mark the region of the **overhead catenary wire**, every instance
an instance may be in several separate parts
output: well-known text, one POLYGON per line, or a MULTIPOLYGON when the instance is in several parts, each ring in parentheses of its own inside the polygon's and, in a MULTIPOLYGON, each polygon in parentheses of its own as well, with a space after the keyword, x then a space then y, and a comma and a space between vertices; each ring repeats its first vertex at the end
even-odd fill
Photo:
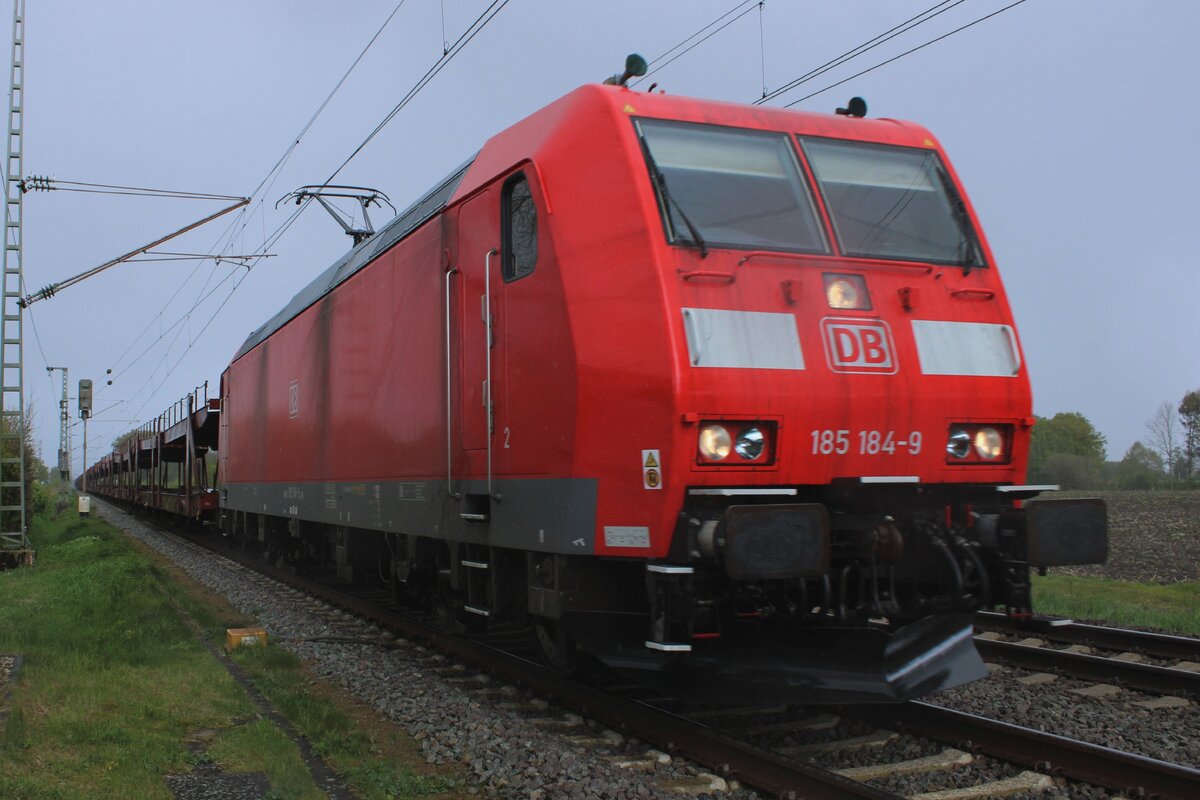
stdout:
MULTIPOLYGON (((50 366, 50 362, 45 353, 37 327, 36 322, 30 309, 27 308, 23 310, 27 313, 34 334, 34 338, 40 355, 43 361, 43 366, 50 366)), ((23 273, 20 278, 21 290, 23 294, 27 293, 26 287, 23 273)))
MULTIPOLYGON (((337 176, 404 107, 460 52, 481 32, 511 0, 494 0, 404 96, 400 101, 351 153, 324 183, 331 183, 337 176)), ((198 337, 206 331, 243 282, 257 262, 250 264, 215 311, 209 318, 196 337, 191 340, 175 364, 149 393, 147 398, 134 414, 139 414, 190 350, 198 337)), ((283 223, 263 246, 264 252, 281 237, 310 202, 310 198, 305 200, 289 218, 283 223)), ((178 331, 172 339, 172 343, 178 339, 178 331)), ((156 365, 152 375, 158 370, 156 365)))
MULTIPOLYGON (((43 366, 48 366, 52 363, 46 356, 39 332, 33 315, 28 309, 24 309, 28 316, 38 350, 43 362, 43 366)), ((0 162, 0 181, 7 187, 8 181, 8 176, 4 164, 0 162)), ((27 294, 23 271, 20 277, 20 291, 22 295, 27 294)), ((11 230, 6 227, 5 244, 9 244, 7 231, 11 230)), ((53 380, 51 376, 51 384, 53 387, 53 380)))
MULTIPOLYGON (((299 146, 306 135, 403 6, 407 0, 401 0, 395 6, 323 100, 287 146, 284 151, 248 196, 252 199, 258 197, 258 212, 262 216, 264 225, 264 243, 268 238, 265 233, 265 214, 263 210, 263 196, 269 193, 275 179, 299 146)), ((212 249, 225 252, 231 247, 239 231, 243 231, 254 211, 244 210, 230 222, 225 230, 217 239, 218 245, 212 249)), ((163 313, 193 279, 203 264, 201 263, 194 268, 167 300, 159 314, 163 313)), ((154 319, 131 341, 113 365, 114 370, 136 345, 153 325, 154 319)), ((202 300, 192 305, 181 317, 181 321, 198 308, 200 303, 212 294, 207 292, 210 276, 198 293, 202 300)), ((125 368, 137 362, 137 358, 125 368)), ((290 219, 283 224, 290 224, 290 219)))
MULTIPOLYGON (((160 329, 158 337, 123 368, 118 371, 114 365, 112 379, 116 379, 122 375, 172 332, 177 330, 186 323, 189 315, 185 314, 164 329, 160 329)), ((224 277, 200 298, 190 311, 196 310, 203 302, 216 293, 219 288, 241 274, 243 280, 245 275, 252 266, 243 264, 238 266, 244 268, 245 272, 237 270, 228 271, 224 277)), ((263 248, 267 249, 277 241, 285 230, 296 220, 302 209, 296 209, 275 232, 270 240, 264 243, 263 248)), ((138 338, 154 326, 155 321, 161 321, 161 313, 150 321, 138 338)), ((251 258, 264 258, 266 254, 257 254, 251 258)), ((178 339, 177 333, 172 339, 172 343, 178 339)), ((240 285, 242 280, 238 280, 234 286, 240 285)))
MULTIPOLYGON (((497 0, 491 3, 454 43, 417 82, 393 109, 355 149, 324 183, 332 182, 338 173, 356 157, 366 146, 395 116, 405 106, 463 49, 476 37, 511 0, 497 0)), ((205 324, 198 336, 208 329, 215 317, 245 280, 245 276, 258 262, 257 258, 250 263, 246 265, 246 270, 230 290, 230 294, 223 300, 214 313, 205 324)), ((270 242, 278 241, 278 239, 291 225, 300 211, 307 207, 309 201, 306 200, 291 217, 280 226, 270 238, 270 242)), ((211 296, 213 292, 206 292, 200 301, 196 303, 181 317, 179 324, 186 322, 190 317, 191 313, 197 309, 202 301, 211 296)), ((259 185, 251 197, 258 193, 265 186, 269 188, 268 180, 272 174, 278 174, 278 164, 259 185)), ((149 397, 156 393, 165 381, 165 377, 150 391, 146 401, 144 401, 142 407, 149 401, 149 397)), ((176 365, 182 362, 182 358, 189 352, 196 341, 192 338, 176 365)), ((232 245, 234 237, 231 230, 230 235, 226 236, 227 247, 232 245)), ((127 364, 121 372, 125 371, 143 356, 140 356, 127 364)), ((244 230, 246 220, 244 213, 241 219, 234 221, 240 223, 244 230)), ((172 337, 172 343, 178 340, 178 333, 172 337)), ((263 252, 269 248, 270 244, 264 243, 263 252)), ((154 344, 161 341, 163 337, 161 334, 154 344)), ((183 284, 185 285, 191 279, 191 275, 183 284)), ((168 345, 167 353, 169 353, 171 345, 168 345)), ((154 347, 152 345, 143 355, 154 347)), ((295 147, 289 146, 289 152, 295 147)), ((281 161, 287 157, 287 152, 281 161)), ((294 146, 299 142, 293 142, 294 146)), ((399 11, 399 6, 395 9, 399 11)), ((379 37, 377 33, 375 38, 379 37)))
POLYGON ((232 201, 243 199, 237 196, 166 189, 63 180, 55 178, 32 176, 25 180, 25 191, 41 190, 109 194, 186 199, 221 200, 232 201))
POLYGON ((333 172, 323 183, 331 183, 352 160, 369 144, 412 99, 482 31, 508 4, 511 0, 494 0, 427 71, 380 122, 333 172))
POLYGON ((886 60, 791 102, 787 103, 784 107, 791 107, 821 94, 896 61, 972 27, 1026 2, 1026 0, 1016 0, 1010 4, 968 23, 886 60))
MULTIPOLYGON (((146 398, 133 414, 139 415, 145 407, 187 355, 195 344, 206 331, 245 280, 257 262, 284 234, 299 217, 310 201, 305 201, 292 212, 289 216, 261 246, 262 253, 258 255, 253 263, 242 265, 246 268, 242 271, 235 270, 230 272, 184 315, 179 318, 168 330, 175 329, 175 333, 159 361, 151 371, 148 381, 137 394, 141 396, 161 365, 166 361, 174 344, 178 340, 183 325, 189 322, 192 311, 196 310, 202 302, 212 296, 220 286, 232 277, 237 276, 236 282, 196 335, 188 337, 188 343, 183 352, 159 382, 146 394, 146 398)), ((165 337, 166 331, 161 331, 158 339, 143 354, 151 349, 165 337)), ((123 372, 139 359, 135 359, 123 372)))
POLYGON ((270 193, 270 187, 266 184, 279 173, 307 133, 368 52, 404 5, 407 0, 400 0, 361 51, 290 144, 284 153, 251 194, 252 199, 266 186, 263 196, 270 193))
MULTIPOLYGON (((201 329, 194 337, 190 337, 188 345, 175 363, 166 373, 163 378, 149 393, 147 397, 133 414, 138 417, 146 405, 180 364, 194 345, 204 334, 249 274, 249 268, 243 272, 232 272, 228 274, 240 276, 229 292, 210 316, 201 329)), ((269 242, 263 244, 266 249, 272 246, 286 231, 300 215, 303 210, 303 206, 296 209, 283 224, 276 231, 269 242)), ((171 352, 168 347, 167 353, 171 352)))
POLYGON ((749 13, 759 0, 742 0, 726 12, 704 26, 649 62, 647 74, 629 83, 631 87, 636 86, 692 50, 749 13), (686 46, 681 52, 675 52, 686 46), (693 41, 703 35, 703 38, 693 41), (709 30, 718 25, 714 30, 709 30))
POLYGON ((190 223, 179 229, 125 254, 58 282, 53 283, 38 291, 18 299, 18 306, 25 307, 36 301, 49 298, 60 291, 96 275, 166 242, 246 205, 250 202, 248 198, 238 198, 235 203, 217 211, 200 220, 190 223))
POLYGON ((942 0, 933 6, 883 32, 783 85, 753 101, 754 104, 762 104, 855 58, 920 25, 925 23, 963 3, 966 0, 942 0))
POLYGON ((131 259, 129 263, 139 263, 151 261, 190 260, 210 260, 235 262, 242 260, 276 257, 272 254, 246 254, 242 255, 183 253, 150 250, 145 252, 146 258, 131 259))

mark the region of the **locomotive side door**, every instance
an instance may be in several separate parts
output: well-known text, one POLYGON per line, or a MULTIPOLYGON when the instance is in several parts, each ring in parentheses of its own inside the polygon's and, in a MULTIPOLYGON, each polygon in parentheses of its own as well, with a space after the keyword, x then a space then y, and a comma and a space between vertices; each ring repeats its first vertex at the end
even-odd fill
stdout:
POLYGON ((452 415, 452 484, 466 478, 474 480, 472 486, 458 489, 467 494, 468 505, 490 507, 485 498, 498 495, 497 479, 546 471, 545 449, 558 441, 544 432, 547 403, 554 406, 556 394, 546 382, 564 372, 529 368, 541 358, 535 353, 562 347, 545 339, 545 331, 554 330, 555 321, 541 315, 546 309, 543 281, 532 280, 539 257, 538 189, 529 170, 515 169, 460 206, 455 225, 452 280, 458 283, 457 302, 451 312, 451 399, 459 407, 452 415), (510 307, 513 302, 523 311, 516 338, 512 337, 510 307), (521 459, 512 443, 519 422, 528 435, 520 448, 521 459), (524 367, 518 384, 507 377, 514 363, 524 367), (534 418, 542 418, 542 425, 534 425, 534 418))
POLYGON ((489 456, 494 457, 496 431, 503 428, 499 416, 503 411, 498 402, 503 396, 504 357, 503 352, 503 282, 500 271, 500 187, 497 183, 465 203, 458 212, 456 250, 454 262, 459 283, 456 334, 453 350, 458 350, 456 364, 459 379, 454 394, 458 403, 456 446, 464 457, 455 470, 455 478, 486 478, 489 468, 489 456))

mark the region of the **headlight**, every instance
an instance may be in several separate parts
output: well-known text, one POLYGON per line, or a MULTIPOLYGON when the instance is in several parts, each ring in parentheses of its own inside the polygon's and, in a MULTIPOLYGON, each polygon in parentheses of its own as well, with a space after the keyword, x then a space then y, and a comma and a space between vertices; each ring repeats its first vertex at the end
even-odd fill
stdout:
POLYGON ((839 309, 869 310, 871 305, 864 278, 859 275, 843 275, 826 273, 823 277, 827 302, 830 308, 839 309))
POLYGON ((1004 439, 996 429, 989 427, 983 427, 976 431, 974 438, 974 448, 980 458, 991 461, 1000 457, 1003 453, 1004 439))
POLYGON ((759 428, 750 427, 742 430, 738 433, 734 447, 736 453, 742 458, 748 460, 757 459, 762 453, 765 446, 765 436, 759 428))
POLYGON ((730 453, 732 442, 730 435, 726 428, 717 424, 708 424, 701 429, 699 437, 699 451, 704 458, 709 461, 720 461, 726 458, 730 453))
POLYGON ((992 466, 1010 463, 1013 437, 1013 425, 1001 423, 990 423, 957 422, 950 425, 946 451, 946 463, 951 464, 958 464, 979 466, 984 465, 992 466))
POLYGON ((711 419, 701 421, 698 429, 696 459, 698 465, 705 468, 728 469, 765 467, 775 463, 777 422, 765 420, 747 420, 711 419), (737 454, 737 458, 732 457, 733 452, 737 454))
POLYGON ((961 427, 956 427, 951 429, 946 448, 948 454, 958 459, 964 459, 970 454, 972 438, 967 430, 961 427))

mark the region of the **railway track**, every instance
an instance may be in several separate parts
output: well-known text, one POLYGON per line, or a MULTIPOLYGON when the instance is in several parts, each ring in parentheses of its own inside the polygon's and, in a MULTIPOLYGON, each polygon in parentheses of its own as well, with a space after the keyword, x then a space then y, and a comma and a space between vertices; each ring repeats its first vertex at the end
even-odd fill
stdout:
POLYGON ((1200 699, 1200 639, 1160 633, 1073 623, 1022 625, 999 614, 980 614, 975 646, 987 661, 1037 672, 1063 674, 1082 679, 1167 695, 1185 695, 1200 699), (1005 635, 1022 638, 1018 641, 1003 639, 1005 635))
POLYGON ((1195 664, 1200 663, 1200 639, 1161 633, 1077 623, 1069 620, 1035 620, 1023 622, 998 613, 984 612, 976 615, 976 630, 995 631, 1014 635, 1031 636, 1068 645, 1078 645, 1119 652, 1132 652, 1155 658, 1195 664))
POLYGON ((878 706, 858 708, 853 713, 881 724, 897 725, 901 729, 943 742, 986 753, 992 757, 1033 767, 1050 774, 1125 792, 1135 797, 1194 798, 1200 795, 1200 770, 1177 765, 979 716, 951 710, 922 702, 914 701, 896 706, 882 707, 878 706))
POLYGON ((1057 672, 1086 680, 1118 685, 1160 694, 1174 695, 1183 694, 1200 697, 1200 672, 1172 667, 1144 663, 1120 657, 1133 651, 1122 651, 1121 655, 1115 657, 1096 655, 1086 652, 1053 649, 1039 644, 993 640, 976 637, 976 646, 982 657, 987 661, 1039 672, 1057 672))
MULTIPOLYGON (((904 772, 935 774, 964 767, 979 755, 1022 766, 1025 771, 996 783, 986 776, 979 782, 995 784, 984 792, 1039 791, 1054 783, 1050 775, 1143 795, 1180 798, 1200 796, 1200 771, 919 703, 841 709, 843 718, 876 728, 888 742, 902 735, 944 744, 931 749, 929 742, 893 748, 896 752, 921 748, 926 754, 920 758, 896 760, 880 752, 879 763, 835 770, 822 768, 813 762, 833 763, 840 748, 869 747, 881 734, 873 732, 798 746, 778 746, 743 735, 748 730, 820 728, 823 715, 761 725, 753 722, 753 709, 744 726, 728 724, 729 710, 689 716, 673 709, 556 676, 528 659, 484 643, 446 634, 427 619, 379 604, 387 592, 366 592, 364 597, 265 564, 256 558, 215 544, 210 536, 195 536, 183 531, 185 538, 274 580, 405 637, 422 640, 448 656, 505 681, 533 688, 536 694, 578 714, 650 743, 672 757, 683 757, 712 770, 713 789, 734 779, 780 798, 893 798, 915 795, 907 788, 902 795, 878 785, 886 776, 904 772)), ((460 682, 481 692, 493 691, 466 676, 460 682)), ((545 725, 563 725, 565 736, 576 721, 544 720, 545 725)), ((602 739, 580 738, 601 747, 602 739)), ((705 791, 702 784, 682 791, 705 791)))

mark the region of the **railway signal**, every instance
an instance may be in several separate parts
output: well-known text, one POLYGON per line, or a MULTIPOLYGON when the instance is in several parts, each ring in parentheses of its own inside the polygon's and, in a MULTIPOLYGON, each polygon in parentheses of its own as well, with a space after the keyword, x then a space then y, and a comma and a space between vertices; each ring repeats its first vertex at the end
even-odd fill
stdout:
POLYGON ((91 416, 92 408, 92 396, 93 382, 89 379, 81 379, 79 382, 79 390, 78 401, 80 418, 86 420, 91 416))

